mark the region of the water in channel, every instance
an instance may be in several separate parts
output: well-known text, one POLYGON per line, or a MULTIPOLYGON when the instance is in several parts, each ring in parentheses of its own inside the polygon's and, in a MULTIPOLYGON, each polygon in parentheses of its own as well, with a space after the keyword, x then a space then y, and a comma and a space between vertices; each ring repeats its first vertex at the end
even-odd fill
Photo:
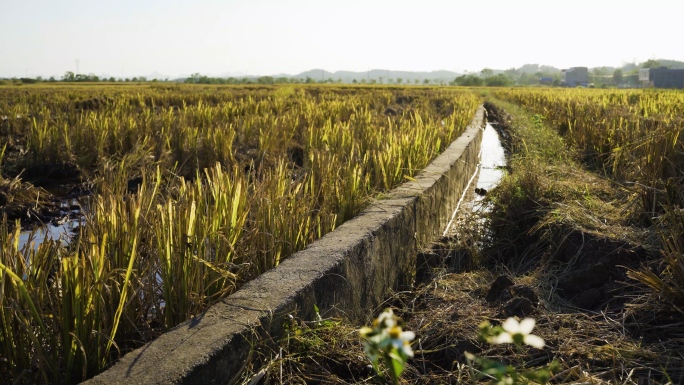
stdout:
POLYGON ((475 203, 473 205, 473 210, 479 210, 481 205, 480 203, 487 192, 498 185, 504 175, 504 169, 506 166, 506 160, 505 151, 500 140, 498 133, 490 123, 487 123, 483 133, 481 148, 479 167, 479 174, 477 178, 475 203))
POLYGON ((503 147, 497 131, 491 123, 487 123, 484 130, 480 149, 478 166, 472 175, 459 201, 442 236, 447 236, 456 232, 457 223, 464 221, 465 212, 470 211, 477 213, 481 213, 488 209, 481 204, 487 192, 498 185, 505 173, 506 161, 505 151, 503 147))

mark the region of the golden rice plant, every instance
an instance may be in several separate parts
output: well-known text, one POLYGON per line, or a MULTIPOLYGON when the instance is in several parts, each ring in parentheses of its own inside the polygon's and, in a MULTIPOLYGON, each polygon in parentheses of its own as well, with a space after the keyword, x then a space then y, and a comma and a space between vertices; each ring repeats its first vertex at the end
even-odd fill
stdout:
POLYGON ((630 270, 627 275, 643 283, 651 289, 657 294, 659 298, 670 304, 672 309, 684 314, 684 211, 680 208, 668 208, 667 212, 660 220, 660 224, 663 228, 661 231, 661 237, 663 241, 663 248, 661 252, 663 257, 664 269, 660 274, 652 270, 644 268, 637 270, 630 270))
POLYGON ((681 238, 684 227, 681 210, 684 205, 684 142, 684 92, 668 90, 525 90, 496 90, 496 96, 516 103, 535 113, 545 116, 551 125, 558 129, 570 147, 577 151, 587 163, 600 170, 608 177, 641 193, 643 207, 641 221, 635 218, 635 222, 653 226, 661 234, 664 268, 656 271, 645 268, 630 272, 631 277, 640 281, 653 290, 656 294, 681 311, 682 301, 684 297, 684 245, 681 238))
POLYGON ((1 258, 0 376, 12 382, 75 383, 99 372, 122 354, 202 311, 216 300, 234 291, 240 284, 280 262, 357 214, 376 193, 388 190, 420 170, 464 130, 481 100, 467 91, 426 89, 390 89, 378 87, 305 87, 284 89, 276 87, 173 87, 169 89, 137 86, 100 88, 84 87, 0 88, 0 114, 9 116, 0 134, 9 140, 2 167, 10 178, 55 175, 89 181, 94 194, 79 199, 85 215, 78 233, 69 243, 46 242, 35 248, 17 246, 20 224, 4 223, 0 228, 1 258))

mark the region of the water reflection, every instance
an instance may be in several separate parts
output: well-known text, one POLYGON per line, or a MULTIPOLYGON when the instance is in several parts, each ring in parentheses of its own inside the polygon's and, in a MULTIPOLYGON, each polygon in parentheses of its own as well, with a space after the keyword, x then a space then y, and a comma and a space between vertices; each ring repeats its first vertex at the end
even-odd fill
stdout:
POLYGON ((30 242, 33 244, 33 249, 37 250, 40 245, 47 240, 59 240, 62 244, 67 245, 79 224, 79 220, 70 220, 60 224, 48 224, 31 231, 21 231, 19 239, 19 250, 23 249, 26 244, 30 242))
POLYGON ((477 178, 476 191, 481 192, 475 198, 473 206, 473 210, 477 210, 481 209, 481 203, 486 192, 497 186, 504 175, 504 170, 506 163, 505 151, 502 145, 498 134, 491 124, 487 122, 483 135, 481 146, 480 161, 479 165, 480 171, 477 178))
POLYGON ((498 133, 489 122, 484 128, 478 164, 454 210, 443 234, 445 237, 454 230, 454 223, 458 218, 462 206, 464 211, 469 211, 482 212, 488 209, 482 205, 484 197, 490 189, 496 187, 503 177, 506 163, 505 151, 501 143, 498 133), (473 191, 475 191, 475 197, 471 199, 473 191))
POLYGON ((23 249, 26 244, 33 243, 33 249, 37 250, 40 245, 47 240, 59 240, 62 244, 67 245, 78 227, 82 218, 80 208, 76 200, 70 200, 63 202, 60 206, 60 218, 56 219, 52 222, 31 230, 21 231, 19 239, 19 250, 23 249))

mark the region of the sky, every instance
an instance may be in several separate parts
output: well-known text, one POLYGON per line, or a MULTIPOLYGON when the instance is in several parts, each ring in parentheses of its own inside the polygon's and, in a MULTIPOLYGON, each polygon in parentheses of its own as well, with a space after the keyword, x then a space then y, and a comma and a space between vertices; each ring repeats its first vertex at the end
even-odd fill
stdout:
POLYGON ((413 0, 193 0, 0 0, 0 77, 60 77, 67 71, 119 77, 145 76, 153 74, 175 77, 198 73, 211 76, 226 74, 245 75, 295 74, 312 69, 363 71, 378 69, 417 71, 448 70, 457 72, 478 71, 483 68, 506 69, 529 63, 550 65, 560 68, 576 66, 619 66, 624 63, 659 58, 684 61, 681 26, 684 21, 684 0, 544 0, 413 0))

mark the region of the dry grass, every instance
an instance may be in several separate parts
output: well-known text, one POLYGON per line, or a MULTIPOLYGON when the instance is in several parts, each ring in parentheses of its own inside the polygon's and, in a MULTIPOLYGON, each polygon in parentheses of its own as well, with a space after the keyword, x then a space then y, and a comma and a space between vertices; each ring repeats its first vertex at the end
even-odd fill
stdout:
MULTIPOLYGON (((626 316, 610 315, 604 312, 585 312, 542 299, 538 309, 532 316, 537 320, 536 334, 545 339, 547 347, 543 349, 530 348, 520 351, 504 345, 492 346, 477 340, 478 324, 487 320, 496 324, 505 320, 501 315, 502 304, 490 304, 485 301, 484 296, 494 275, 485 269, 469 273, 448 273, 439 275, 419 286, 414 292, 397 295, 391 299, 391 304, 406 322, 405 330, 415 330, 417 337, 414 342, 415 358, 410 360, 401 382, 407 384, 446 384, 479 383, 482 379, 473 377, 466 364, 465 351, 506 363, 520 369, 540 367, 555 359, 562 367, 553 377, 553 383, 573 384, 585 382, 595 384, 652 384, 679 383, 684 380, 684 356, 682 352, 684 325, 667 325, 671 329, 679 330, 665 340, 647 340, 634 331, 634 321, 626 316)), ((377 379, 363 353, 363 347, 355 326, 337 319, 334 324, 319 327, 300 321, 292 333, 279 342, 280 349, 267 350, 268 364, 254 369, 253 375, 245 376, 244 383, 248 383, 256 374, 265 375, 264 384, 328 383, 332 384, 375 383, 377 379)), ((528 276, 516 278, 516 284, 537 280, 528 276)))
POLYGON ((26 226, 48 220, 48 217, 54 213, 58 206, 54 201, 54 197, 48 191, 23 181, 19 177, 9 178, 3 178, 0 174, 0 217, 5 216, 11 221, 20 219, 26 226))
POLYGON ((549 90, 500 90, 495 92, 496 96, 513 102, 535 113, 544 115, 552 129, 557 131, 581 160, 593 170, 617 184, 621 184, 633 192, 628 201, 640 203, 637 210, 632 210, 630 219, 644 227, 659 228, 660 241, 665 267, 651 266, 632 270, 631 276, 652 289, 654 298, 663 303, 680 308, 684 307, 684 298, 681 293, 684 286, 684 250, 682 246, 680 221, 674 220, 684 204, 684 177, 684 150, 682 101, 684 93, 677 91, 641 91, 549 90))
MULTIPOLYGON (((0 302, 7 306, 0 307, 0 376, 22 383, 80 382, 107 367, 121 355, 191 317, 251 278, 271 268, 357 214, 374 195, 390 189, 422 169, 467 127, 480 100, 468 91, 449 89, 358 87, 57 87, 0 89, 0 141, 4 140, 0 161, 2 175, 9 178, 6 199, 17 203, 24 186, 17 177, 39 184, 84 182, 93 194, 80 198, 84 219, 70 246, 47 242, 36 249, 21 247, 9 221, 0 224, 0 302)), ((39 202, 35 189, 24 195, 39 202)))
MULTIPOLYGON (((519 369, 539 368, 555 359, 561 367, 551 381, 560 384, 672 384, 684 382, 684 318, 678 309, 654 298, 655 294, 637 281, 629 279, 628 272, 646 263, 663 270, 658 250, 660 237, 654 227, 644 226, 640 218, 643 212, 639 189, 589 171, 577 161, 578 157, 548 126, 511 104, 496 102, 514 114, 498 116, 509 136, 508 147, 513 153, 508 177, 487 196, 492 209, 486 216, 490 231, 484 231, 482 219, 468 214, 461 216, 458 230, 418 256, 424 264, 420 281, 412 292, 398 293, 386 302, 406 321, 405 330, 416 331, 415 358, 410 361, 402 380, 405 384, 453 384, 486 382, 481 376, 473 376, 466 364, 465 351, 509 364, 519 369), (538 320, 534 333, 545 339, 547 346, 543 349, 518 350, 505 345, 492 346, 477 340, 478 325, 485 320, 495 324, 502 322, 512 309, 508 298, 486 301, 493 280, 500 275, 509 275, 515 284, 531 289, 538 297, 538 304, 524 313, 538 320)), ((361 326, 338 320, 336 324, 323 327, 308 327, 293 340, 280 341, 281 350, 271 351, 269 371, 263 373, 263 383, 373 383, 379 380, 371 371, 355 329, 361 326)), ((673 244, 669 251, 679 251, 677 244, 673 244)))

